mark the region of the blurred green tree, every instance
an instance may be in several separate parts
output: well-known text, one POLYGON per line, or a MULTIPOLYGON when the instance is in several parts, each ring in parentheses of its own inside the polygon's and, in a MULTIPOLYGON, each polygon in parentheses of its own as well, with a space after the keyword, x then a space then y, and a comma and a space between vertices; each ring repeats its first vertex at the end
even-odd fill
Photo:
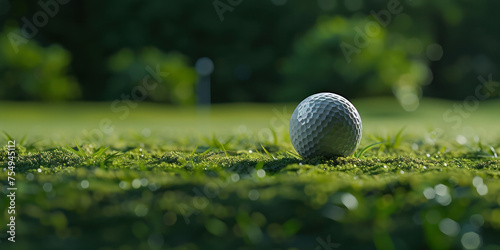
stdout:
POLYGON ((124 49, 109 58, 109 67, 112 73, 106 85, 106 96, 119 96, 124 93, 129 92, 135 86, 142 84, 147 74, 146 68, 149 67, 153 69, 159 68, 161 72, 165 72, 169 76, 160 76, 161 80, 156 88, 147 94, 150 100, 155 101, 181 105, 190 105, 195 103, 195 87, 197 75, 192 66, 188 65, 188 58, 177 52, 171 52, 166 54, 155 48, 150 47, 137 51, 133 51, 130 49, 124 49))
POLYGON ((306 92, 310 94, 322 91, 329 91, 339 93, 348 96, 386 95, 394 93, 406 110, 413 110, 417 108, 422 86, 430 83, 431 73, 424 55, 422 55, 422 41, 426 38, 416 39, 411 36, 405 36, 388 32, 373 20, 364 17, 346 18, 337 16, 320 18, 316 26, 295 43, 292 56, 285 60, 282 69, 286 84, 286 90, 279 96, 285 100, 289 100, 306 92))
POLYGON ((74 100, 80 96, 80 89, 76 79, 68 73, 71 60, 71 54, 60 46, 56 45, 52 45, 48 47, 42 47, 35 42, 37 41, 31 41, 26 44, 16 53, 12 48, 6 33, 0 35, 0 99, 11 100, 61 101, 74 100))
MULTIPOLYGON (((59 10, 37 34, 33 39, 44 47, 58 44, 71 53, 71 72, 77 79, 81 89, 81 98, 85 100, 112 100, 119 97, 115 88, 125 89, 131 86, 124 77, 121 88, 114 79, 117 73, 108 68, 108 59, 127 48, 135 53, 146 47, 154 47, 161 51, 178 51, 186 56, 188 64, 201 57, 209 57, 214 61, 215 70, 212 76, 212 98, 213 102, 278 101, 296 101, 304 98, 305 94, 324 90, 335 91, 348 97, 396 94, 411 109, 415 97, 423 96, 461 99, 474 93, 479 76, 498 75, 500 33, 496 32, 499 17, 495 12, 500 6, 500 2, 456 1, 451 0, 435 1, 428 0, 412 1, 337 1, 333 0, 303 1, 244 1, 225 12, 223 22, 211 1, 113 0, 105 1, 89 0, 85 1, 72 1, 60 6, 59 10), (361 52, 352 54, 351 63, 346 61, 340 45, 344 42, 353 44, 357 26, 363 31, 368 22, 375 21, 372 14, 387 10, 389 2, 396 2, 403 11, 392 15, 390 20, 361 52)), ((23 17, 31 18, 42 9, 37 1, 19 0, 10 2, 10 9, 0 16, 0 26, 5 30, 23 28, 23 17)), ((30 96, 18 95, 15 99, 34 99, 30 96)))

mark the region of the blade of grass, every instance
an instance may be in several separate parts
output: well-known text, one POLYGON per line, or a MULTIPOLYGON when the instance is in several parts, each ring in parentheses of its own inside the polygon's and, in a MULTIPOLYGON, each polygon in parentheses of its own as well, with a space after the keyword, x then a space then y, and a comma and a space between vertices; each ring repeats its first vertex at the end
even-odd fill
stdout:
POLYGON ((85 157, 86 155, 83 150, 79 145, 76 140, 74 141, 75 143, 79 153, 77 154, 80 155, 81 157, 85 157))
POLYGON ((200 146, 196 146, 194 150, 193 150, 189 156, 192 157, 198 148, 200 146))
POLYGON ((262 148, 268 157, 275 160, 276 158, 269 153, 262 144, 260 144, 262 148))
POLYGON ((363 156, 367 151, 375 146, 386 142, 384 141, 379 142, 373 143, 367 146, 362 149, 357 153, 355 153, 355 158, 359 158, 363 156))
POLYGON ((27 137, 27 134, 24 134, 24 135, 21 139, 19 143, 20 145, 24 145, 25 142, 27 137))
POLYGON ((275 129, 271 126, 270 125, 270 130, 272 134, 273 138, 274 145, 278 145, 278 137, 275 129))
POLYGON ((93 153, 92 156, 96 158, 101 156, 108 148, 109 147, 102 147, 102 146, 98 148, 98 150, 93 153))
POLYGON ((299 159, 302 158, 301 156, 297 154, 292 151, 290 152, 291 151, 286 151, 286 155, 287 154, 294 157, 299 158, 299 159))
POLYGON ((488 146, 492 153, 493 157, 494 158, 498 158, 498 156, 495 149, 491 146, 488 146))
POLYGON ((404 127, 400 129, 396 135, 392 144, 392 147, 393 149, 398 148, 402 140, 402 135, 403 131, 407 128, 406 127, 405 125, 404 127))
POLYGON ((9 135, 6 131, 2 131, 4 135, 5 138, 9 141, 14 141, 14 140, 10 135, 10 133, 9 135))
POLYGON ((67 150, 75 154, 80 157, 81 157, 78 151, 77 151, 68 145, 64 148, 67 150))
POLYGON ((106 163, 110 161, 112 159, 120 155, 120 152, 116 152, 114 153, 113 153, 105 158, 103 162, 106 163))
POLYGON ((226 157, 229 157, 225 148, 223 144, 219 142, 220 145, 225 154, 226 157))
POLYGON ((210 147, 202 153, 200 154, 203 156, 207 154, 211 151, 212 147, 210 147))

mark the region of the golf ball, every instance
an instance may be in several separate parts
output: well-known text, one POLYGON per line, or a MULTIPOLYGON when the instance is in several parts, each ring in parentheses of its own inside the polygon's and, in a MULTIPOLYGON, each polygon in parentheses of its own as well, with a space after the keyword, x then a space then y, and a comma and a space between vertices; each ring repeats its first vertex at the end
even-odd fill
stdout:
POLYGON ((331 93, 319 93, 308 97, 299 104, 293 113, 290 122, 289 130, 291 141, 294 147, 299 154, 304 157, 325 156, 329 157, 342 156, 349 156, 355 151, 360 142, 362 134, 362 123, 361 118, 355 107, 346 99, 339 95, 331 93))

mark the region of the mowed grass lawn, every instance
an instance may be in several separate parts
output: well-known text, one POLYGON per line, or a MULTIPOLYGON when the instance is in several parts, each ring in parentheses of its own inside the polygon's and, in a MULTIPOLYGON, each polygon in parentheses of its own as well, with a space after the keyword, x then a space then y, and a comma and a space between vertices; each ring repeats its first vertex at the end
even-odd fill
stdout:
POLYGON ((499 249, 500 215, 500 131, 499 100, 486 101, 468 109, 457 110, 465 103, 424 99, 416 112, 405 112, 394 99, 379 99, 353 100, 363 120, 363 138, 356 157, 303 159, 296 154, 288 137, 288 121, 296 104, 255 104, 213 105, 211 109, 181 108, 143 103, 117 110, 108 103, 43 104, 39 103, 0 103, 0 129, 5 132, 0 155, 1 204, 0 209, 0 249, 328 249, 430 249, 465 248, 499 249), (16 139, 16 243, 9 242, 6 225, 9 221, 7 140, 16 139), (361 149, 379 142, 362 153, 361 149))

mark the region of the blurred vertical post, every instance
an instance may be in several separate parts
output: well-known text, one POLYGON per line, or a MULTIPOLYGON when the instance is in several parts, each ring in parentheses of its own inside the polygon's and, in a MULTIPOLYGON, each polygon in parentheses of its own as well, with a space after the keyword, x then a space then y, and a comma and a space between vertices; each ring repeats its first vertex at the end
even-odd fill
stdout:
POLYGON ((198 80, 196 88, 197 103, 198 107, 202 107, 209 108, 211 101, 211 86, 210 76, 214 70, 214 66, 213 62, 210 58, 206 57, 202 57, 197 60, 195 64, 195 69, 198 74, 198 80))
POLYGON ((202 57, 197 60, 195 64, 195 69, 198 75, 198 81, 196 87, 197 106, 198 112, 199 126, 198 130, 203 133, 207 133, 210 129, 211 125, 210 118, 211 90, 211 81, 210 76, 214 70, 214 66, 213 62, 210 58, 206 57, 202 57))

